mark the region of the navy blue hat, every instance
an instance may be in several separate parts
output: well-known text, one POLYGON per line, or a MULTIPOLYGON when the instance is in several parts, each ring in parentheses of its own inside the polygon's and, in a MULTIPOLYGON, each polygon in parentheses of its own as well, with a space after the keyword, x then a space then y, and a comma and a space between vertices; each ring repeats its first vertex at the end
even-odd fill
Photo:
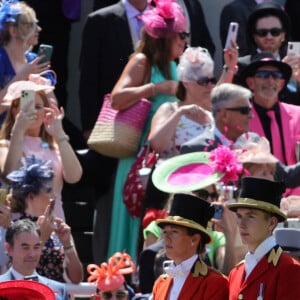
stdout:
POLYGON ((277 182, 259 178, 251 177, 244 177, 242 180, 241 191, 238 199, 236 203, 227 204, 227 206, 230 210, 235 211, 239 208, 252 208, 262 210, 273 214, 277 217, 279 222, 286 221, 287 217, 280 209, 280 203, 282 196, 282 194, 285 190, 284 184, 277 182))
POLYGON ((203 241, 206 244, 212 241, 212 238, 206 229, 209 220, 213 217, 215 210, 213 206, 208 202, 192 194, 186 193, 179 193, 174 195, 169 216, 164 219, 157 219, 156 222, 160 227, 170 224, 182 226, 190 228, 195 229, 201 234, 203 241))

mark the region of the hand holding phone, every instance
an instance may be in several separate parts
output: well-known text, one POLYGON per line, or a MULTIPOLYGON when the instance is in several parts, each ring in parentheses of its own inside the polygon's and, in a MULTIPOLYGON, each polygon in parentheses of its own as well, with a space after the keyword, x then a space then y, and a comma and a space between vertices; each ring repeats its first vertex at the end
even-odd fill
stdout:
POLYGON ((221 220, 223 215, 223 212, 224 210, 222 205, 214 205, 215 211, 213 218, 216 219, 221 220))
POLYGON ((35 91, 31 90, 22 90, 21 92, 20 109, 23 110, 24 110, 26 107, 28 111, 34 110, 35 108, 35 91), (29 104, 30 102, 30 106, 29 104))
POLYGON ((235 22, 231 22, 229 25, 226 41, 225 45, 225 49, 229 49, 232 48, 232 42, 236 42, 237 38, 238 28, 239 28, 239 24, 235 22))
POLYGON ((41 44, 39 47, 38 51, 38 55, 41 56, 41 55, 45 55, 39 62, 39 64, 43 63, 48 62, 51 60, 53 50, 53 46, 44 44, 41 44))

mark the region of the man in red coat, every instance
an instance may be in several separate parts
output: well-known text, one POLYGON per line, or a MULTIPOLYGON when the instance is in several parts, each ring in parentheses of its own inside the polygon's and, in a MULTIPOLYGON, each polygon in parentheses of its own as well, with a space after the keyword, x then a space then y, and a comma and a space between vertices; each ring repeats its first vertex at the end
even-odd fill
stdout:
POLYGON ((237 220, 242 241, 248 248, 248 252, 245 257, 245 261, 243 261, 239 264, 230 272, 229 279, 230 300, 244 299, 271 300, 282 300, 299 299, 300 295, 300 264, 294 259, 283 251, 281 247, 277 245, 273 232, 278 223, 286 220, 286 215, 279 209, 280 205, 281 196, 284 189, 281 183, 253 177, 245 177, 242 181, 242 185, 240 197, 236 203, 228 204, 229 209, 236 212, 237 220))
POLYGON ((197 300, 228 300, 228 281, 226 277, 208 266, 202 261, 201 256, 205 250, 205 245, 213 240, 206 229, 208 221, 213 217, 214 211, 214 207, 209 203, 194 195, 181 193, 174 195, 170 213, 168 217, 164 219, 158 219, 157 223, 162 229, 162 235, 165 245, 166 254, 171 260, 169 265, 165 268, 166 274, 161 275, 155 282, 153 290, 153 300, 161 300, 165 299, 174 300, 197 300))

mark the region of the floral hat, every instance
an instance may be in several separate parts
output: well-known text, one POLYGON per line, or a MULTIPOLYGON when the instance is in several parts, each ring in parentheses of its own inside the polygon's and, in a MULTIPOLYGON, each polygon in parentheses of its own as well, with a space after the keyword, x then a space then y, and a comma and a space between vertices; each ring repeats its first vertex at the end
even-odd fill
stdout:
POLYGON ((2 30, 4 26, 5 23, 16 23, 17 19, 17 17, 21 12, 19 9, 13 8, 12 9, 11 4, 17 3, 20 1, 16 0, 2 0, 0 3, 0 30, 2 30))
POLYGON ((10 181, 13 188, 13 194, 15 195, 17 194, 21 196, 27 195, 30 192, 37 194, 39 192, 40 188, 45 186, 45 181, 51 180, 54 175, 53 169, 51 165, 52 163, 50 160, 46 161, 39 159, 33 155, 26 157, 22 161, 23 166, 18 169, 13 171, 6 176, 10 181))
POLYGON ((206 187, 219 181, 221 181, 225 183, 237 181, 239 177, 237 176, 243 172, 243 166, 238 160, 237 154, 227 146, 222 145, 210 152, 196 152, 179 155, 169 159, 157 166, 153 173, 152 178, 153 183, 158 189, 168 193, 189 192, 195 191, 206 187))
POLYGON ((33 300, 31 299, 40 300, 55 300, 55 295, 52 289, 51 289, 46 285, 36 281, 26 280, 11 280, 5 281, 0 283, 0 299, 11 300, 19 299, 26 300, 33 300))
POLYGON ((90 264, 87 266, 87 270, 90 275, 87 280, 88 282, 92 282, 96 284, 98 289, 101 291, 111 291, 117 289, 125 283, 125 279, 123 275, 132 273, 134 271, 135 267, 130 255, 124 252, 116 252, 110 259, 109 257, 108 263, 104 262, 99 266, 95 264, 90 264))
POLYGON ((140 17, 144 24, 145 31, 152 37, 157 39, 162 38, 172 37, 174 34, 182 32, 186 30, 187 22, 182 10, 181 6, 173 0, 152 0, 154 1, 149 1, 149 8, 145 11, 141 17, 140 17), (150 4, 151 3, 155 5, 154 9, 150 4))

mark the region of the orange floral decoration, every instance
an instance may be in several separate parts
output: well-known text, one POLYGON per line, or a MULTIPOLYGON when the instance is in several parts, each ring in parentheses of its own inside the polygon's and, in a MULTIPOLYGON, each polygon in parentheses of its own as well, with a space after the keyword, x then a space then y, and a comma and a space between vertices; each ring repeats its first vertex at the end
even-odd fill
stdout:
POLYGON ((98 289, 102 291, 111 291, 119 288, 125 281, 124 274, 129 274, 133 272, 135 268, 135 266, 132 260, 130 255, 124 252, 116 252, 108 261, 108 263, 105 262, 100 264, 100 266, 94 264, 90 264, 87 266, 87 270, 90 275, 86 281, 91 282, 97 284, 98 289))

